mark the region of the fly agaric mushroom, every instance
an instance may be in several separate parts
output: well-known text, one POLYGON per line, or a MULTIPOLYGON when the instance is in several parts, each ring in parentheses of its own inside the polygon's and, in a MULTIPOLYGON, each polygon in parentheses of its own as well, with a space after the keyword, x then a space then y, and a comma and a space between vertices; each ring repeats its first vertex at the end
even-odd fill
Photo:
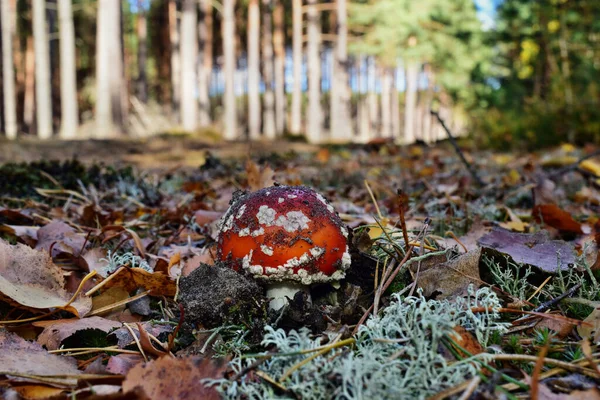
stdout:
POLYGON ((334 282, 343 278, 350 264, 350 258, 347 242, 348 231, 332 207, 323 196, 309 188, 301 186, 274 186, 244 195, 234 201, 222 219, 218 237, 218 258, 224 261, 229 261, 234 270, 244 270, 256 278, 267 281, 267 297, 272 298, 270 305, 272 309, 279 309, 300 290, 307 291, 308 286, 313 283, 334 282))

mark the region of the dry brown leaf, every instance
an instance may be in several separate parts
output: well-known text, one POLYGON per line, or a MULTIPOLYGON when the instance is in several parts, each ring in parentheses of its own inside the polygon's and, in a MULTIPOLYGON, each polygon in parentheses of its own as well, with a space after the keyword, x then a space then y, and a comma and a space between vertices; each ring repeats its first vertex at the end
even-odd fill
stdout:
MULTIPOLYGON (((129 292, 122 287, 118 286, 115 286, 102 291, 99 295, 93 297, 92 300, 93 304, 92 311, 94 311, 104 307, 109 306, 124 300, 130 297, 129 292)), ((122 311, 125 307, 125 305, 118 307, 110 311, 122 311)))
POLYGON ((532 215, 536 221, 552 227, 562 232, 579 234, 583 233, 582 227, 581 223, 575 221, 571 215, 554 204, 540 204, 542 205, 537 205, 533 208, 532 215))
POLYGON ((114 374, 122 375, 126 375, 132 368, 138 364, 143 362, 144 358, 139 354, 121 354, 114 356, 110 357, 106 368, 107 372, 114 374))
POLYGON ((577 327, 577 331, 580 336, 585 339, 589 339, 596 344, 600 343, 600 308, 596 307, 583 321, 592 325, 588 326, 583 325, 577 327))
POLYGON ((30 400, 45 399, 52 398, 61 394, 66 391, 61 388, 57 388, 44 385, 19 385, 12 388, 24 399, 30 400))
POLYGON ((197 255, 187 260, 184 264, 184 266, 181 272, 182 276, 187 276, 201 265, 202 263, 210 265, 214 265, 215 261, 212 252, 207 251, 202 254, 197 255))
MULTIPOLYGON (((600 391, 596 388, 591 389, 587 390, 575 390, 570 393, 555 393, 545 384, 539 381, 538 386, 538 400, 600 400, 600 391)), ((531 377, 525 374, 524 382, 530 385, 532 381, 531 377)))
POLYGON ((118 286, 123 288, 129 292, 131 292, 140 287, 152 291, 152 295, 158 296, 162 295, 171 297, 175 295, 176 291, 176 282, 166 275, 161 273, 151 273, 139 268, 132 268, 122 267, 114 273, 118 275, 109 281, 103 288, 108 288, 118 286))
POLYGON ((139 364, 129 371, 123 384, 123 391, 127 393, 138 387, 142 389, 145 394, 150 400, 179 399, 191 399, 216 400, 222 398, 214 388, 205 386, 201 381, 207 378, 215 378, 222 377, 226 367, 226 362, 213 360, 208 358, 192 357, 181 358, 164 357, 144 364, 139 364))
MULTIPOLYGON (((92 329, 108 333, 112 330, 123 326, 120 323, 96 316, 93 316, 88 318, 78 319, 59 320, 49 321, 51 324, 44 324, 44 330, 38 338, 37 342, 45 347, 49 350, 54 350, 60 348, 63 341, 73 335, 80 331, 92 329)), ((41 325, 34 323, 35 327, 41 325)))
MULTIPOLYGON (((26 341, 17 335, 0 329, 0 375, 20 374, 24 374, 40 376, 63 375, 76 375, 81 373, 77 368, 76 360, 70 357, 61 356, 50 354, 37 343, 26 341)), ((58 382, 68 386, 76 384, 76 380, 68 378, 53 378, 58 382)))
POLYGON ((250 160, 246 161, 246 170, 248 178, 248 185, 251 191, 255 191, 259 190, 263 188, 273 186, 274 182, 273 178, 274 176, 274 171, 268 166, 261 169, 257 164, 250 160))
POLYGON ((56 220, 51 222, 38 230, 37 234, 38 242, 35 249, 48 251, 52 248, 52 257, 55 257, 60 254, 64 253, 77 256, 82 252, 84 245, 86 241, 85 236, 78 233, 70 226, 64 222, 56 220))
MULTIPOLYGON (((481 282, 479 272, 479 261, 481 250, 477 249, 469 252, 449 261, 446 261, 446 255, 434 257, 430 260, 424 260, 421 264, 418 280, 418 286, 423 289, 423 295, 427 297, 435 294, 437 298, 444 298, 466 294, 469 285, 473 283, 475 288, 478 288, 481 282)), ((409 267, 410 272, 415 276, 417 269, 417 263, 411 263, 409 267)))
POLYGON ((37 251, 26 246, 18 244, 14 246, 0 240, 0 296, 13 303, 32 309, 62 308, 81 318, 90 311, 92 303, 90 298, 86 296, 80 296, 69 306, 65 306, 72 296, 64 290, 64 279, 60 268, 54 265, 47 252, 43 251, 37 251))
MULTIPOLYGON (((457 337, 453 336, 454 341, 463 349, 472 355, 480 354, 480 353, 484 352, 484 348, 482 346, 477 340, 474 335, 461 326, 457 326, 452 330, 459 336, 457 337)), ((455 349, 462 357, 466 357, 469 355, 464 353, 458 348, 455 349)))

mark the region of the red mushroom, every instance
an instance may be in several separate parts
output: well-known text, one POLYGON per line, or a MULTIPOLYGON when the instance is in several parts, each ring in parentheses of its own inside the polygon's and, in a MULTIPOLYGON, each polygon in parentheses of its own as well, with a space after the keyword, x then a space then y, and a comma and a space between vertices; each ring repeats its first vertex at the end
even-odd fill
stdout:
POLYGON ((347 241, 348 232, 341 220, 332 207, 320 194, 309 188, 301 186, 274 186, 245 195, 234 201, 222 220, 218 238, 218 258, 224 261, 228 260, 235 270, 243 269, 256 278, 267 280, 267 296, 272 298, 271 308, 278 309, 286 304, 286 297, 293 298, 296 292, 306 289, 310 284, 320 282, 333 282, 343 278, 350 263, 347 241))

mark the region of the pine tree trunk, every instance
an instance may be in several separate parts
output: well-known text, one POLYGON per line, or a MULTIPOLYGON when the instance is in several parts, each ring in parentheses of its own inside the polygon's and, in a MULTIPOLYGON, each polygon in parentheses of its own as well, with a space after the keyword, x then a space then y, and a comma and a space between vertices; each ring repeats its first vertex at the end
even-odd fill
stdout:
POLYGON ((50 75, 49 42, 48 28, 46 18, 45 0, 33 0, 32 7, 32 19, 34 42, 34 48, 36 60, 35 66, 36 80, 36 104, 37 126, 37 134, 40 139, 49 139, 52 135, 51 80, 50 75))
POLYGON ((198 103, 196 99, 198 42, 197 33, 197 0, 184 0, 183 4, 181 22, 181 91, 181 103, 180 107, 181 113, 181 122, 184 130, 191 132, 197 130, 198 116, 198 103))
POLYGON ((78 122, 78 112, 76 72, 75 55, 75 39, 73 22, 72 5, 71 0, 59 0, 58 5, 60 28, 60 82, 61 104, 61 123, 60 136, 65 139, 71 139, 77 136, 78 122))
POLYGON ((417 89, 419 69, 418 64, 414 62, 406 63, 406 86, 405 101, 404 124, 404 131, 403 144, 411 144, 415 142, 415 127, 416 111, 417 89))
MULTIPOLYGON (((121 3, 111 0, 98 0, 97 27, 96 62, 96 120, 97 130, 96 137, 101 138, 112 137, 124 133, 127 116, 123 93, 125 87, 123 67, 123 57, 121 20, 121 3)), ((36 65, 38 63, 36 54, 36 65)))
POLYGON ((331 94, 331 139, 337 141, 350 141, 353 136, 353 130, 350 107, 351 95, 349 84, 348 66, 347 43, 348 32, 347 23, 347 4, 346 0, 336 0, 336 10, 337 22, 336 27, 337 39, 334 50, 333 70, 331 94))
POLYGON ((199 106, 199 123, 202 128, 210 125, 212 121, 211 118, 210 91, 210 82, 212 71, 212 41, 213 19, 212 0, 200 0, 200 5, 202 14, 202 18, 199 22, 198 28, 200 47, 201 60, 199 64, 198 74, 199 106))
POLYGON ((306 136, 309 142, 316 143, 322 140, 321 132, 322 126, 321 87, 321 69, 320 46, 321 42, 320 23, 320 14, 317 8, 317 0, 308 0, 308 5, 306 13, 307 17, 307 61, 309 90, 308 97, 308 105, 307 128, 306 136))
POLYGON ((398 92, 397 87, 397 68, 395 67, 390 71, 392 84, 391 89, 391 131, 392 137, 397 141, 400 137, 400 109, 398 92))
POLYGON ((281 0, 274 0, 274 10, 273 14, 274 24, 274 34, 273 38, 275 59, 274 60, 275 97, 275 123, 277 136, 281 136, 285 131, 286 108, 285 85, 285 54, 284 31, 284 7, 281 0))
POLYGON ((138 73, 137 80, 137 98, 143 103, 147 103, 148 99, 148 89, 146 67, 147 69, 147 20, 146 11, 144 7, 144 3, 142 0, 138 0, 137 7, 138 7, 137 22, 138 51, 137 60, 138 73))
POLYGON ((225 88, 224 99, 224 138, 227 140, 233 140, 237 138, 237 120, 235 90, 235 71, 236 67, 235 52, 235 17, 234 13, 235 5, 235 0, 223 0, 222 6, 223 12, 222 30, 224 61, 225 88))
POLYGON ((370 123, 367 97, 362 88, 365 82, 365 77, 361 70, 364 63, 364 58, 359 55, 357 62, 357 69, 359 94, 358 107, 358 132, 357 143, 367 143, 371 140, 370 131, 370 123))
POLYGON ((378 96, 376 90, 376 76, 377 66, 374 58, 370 57, 368 61, 367 71, 368 89, 367 99, 369 111, 370 131, 370 135, 371 139, 379 137, 379 126, 380 122, 379 115, 379 105, 378 96))
POLYGON ((392 137, 391 114, 392 109, 391 102, 391 94, 393 82, 392 81, 392 77, 390 73, 391 69, 389 67, 385 67, 381 69, 381 137, 386 138, 392 137))
POLYGON ((12 27, 16 20, 15 15, 9 4, 9 0, 0 0, 0 12, 2 31, 1 30, 2 50, 2 67, 3 74, 2 81, 3 85, 4 115, 4 131, 8 139, 15 139, 17 136, 17 120, 15 82, 15 75, 13 55, 13 44, 12 27))
POLYGON ((248 71, 248 116, 249 138, 255 140, 260 138, 261 120, 260 78, 260 11, 259 0, 250 0, 248 7, 248 27, 247 31, 248 41, 247 45, 248 71))
POLYGON ((425 97, 425 105, 422 116, 422 121, 423 139, 425 143, 433 143, 432 132, 432 120, 431 109, 433 98, 434 93, 433 92, 434 87, 433 84, 433 76, 431 66, 428 64, 424 66, 424 72, 426 76, 428 86, 425 97))
POLYGON ((303 56, 302 52, 303 48, 302 27, 303 22, 302 9, 302 0, 293 0, 293 59, 293 85, 290 122, 290 132, 295 135, 299 135, 302 130, 302 68, 303 56))
POLYGON ((263 128, 264 137, 273 140, 276 136, 274 104, 273 79, 274 56, 273 49, 272 22, 272 4, 271 0, 263 0, 262 51, 263 80, 265 87, 264 93, 263 128))
POLYGON ((171 58, 171 89, 172 111, 173 117, 177 122, 179 119, 179 114, 181 98, 181 67, 179 25, 177 15, 177 5, 176 0, 169 0, 168 6, 169 20, 169 29, 171 58))
POLYGON ((26 43, 25 62, 25 78, 24 99, 23 118, 23 122, 30 134, 35 134, 35 59, 35 55, 33 43, 33 38, 29 36, 26 43))

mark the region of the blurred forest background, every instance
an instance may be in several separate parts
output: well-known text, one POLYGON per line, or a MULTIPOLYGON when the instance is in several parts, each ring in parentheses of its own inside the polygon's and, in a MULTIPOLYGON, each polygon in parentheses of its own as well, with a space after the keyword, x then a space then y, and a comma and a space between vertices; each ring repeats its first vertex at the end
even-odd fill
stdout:
POLYGON ((500 148, 534 148, 562 143, 600 143, 600 0, 103 0, 0 0, 1 48, 0 132, 8 139, 26 137, 73 139, 134 137, 183 132, 228 140, 304 139, 312 143, 365 143, 376 140, 392 140, 398 143, 433 142, 447 137, 431 110, 438 113, 455 134, 472 138, 476 145, 500 148))

